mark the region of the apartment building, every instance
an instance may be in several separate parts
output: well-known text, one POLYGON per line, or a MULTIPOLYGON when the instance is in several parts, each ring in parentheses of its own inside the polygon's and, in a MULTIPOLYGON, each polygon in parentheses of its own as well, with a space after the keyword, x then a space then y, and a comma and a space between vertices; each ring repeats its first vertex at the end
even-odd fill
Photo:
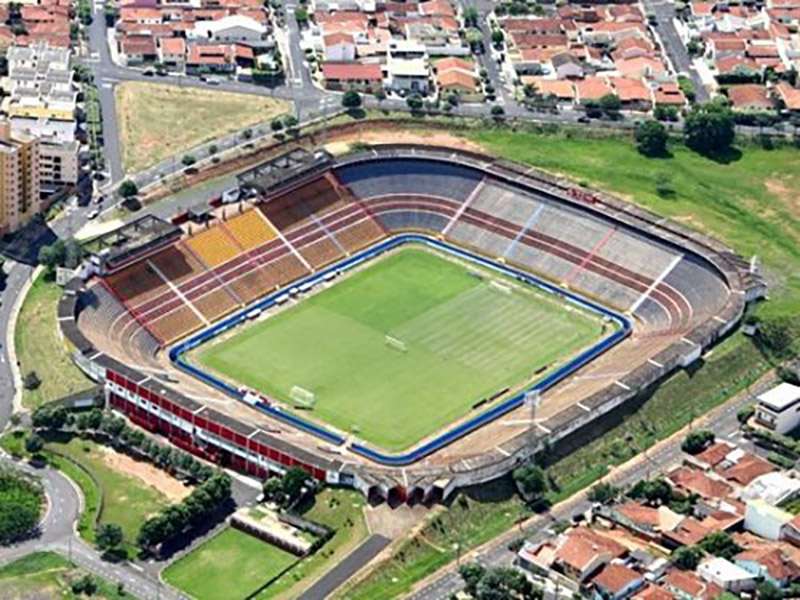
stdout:
POLYGON ((3 234, 15 231, 25 224, 28 220, 39 212, 42 206, 39 187, 39 143, 35 137, 23 134, 19 135, 12 134, 10 121, 0 121, 0 233, 3 234))

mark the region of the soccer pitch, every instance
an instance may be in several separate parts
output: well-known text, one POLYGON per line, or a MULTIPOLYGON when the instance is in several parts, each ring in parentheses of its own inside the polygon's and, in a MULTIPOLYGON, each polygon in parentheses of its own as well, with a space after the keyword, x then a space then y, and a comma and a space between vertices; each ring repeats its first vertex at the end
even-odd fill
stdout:
POLYGON ((505 388, 516 388, 535 379, 538 370, 554 365, 596 342, 604 334, 602 319, 556 297, 466 263, 456 261, 415 246, 406 246, 367 265, 364 269, 276 315, 201 349, 195 360, 233 382, 241 383, 293 406, 292 389, 295 385, 314 393, 314 411, 303 413, 392 452, 404 450, 451 422, 469 413, 475 404, 505 388), (387 336, 399 342, 387 344, 387 336))

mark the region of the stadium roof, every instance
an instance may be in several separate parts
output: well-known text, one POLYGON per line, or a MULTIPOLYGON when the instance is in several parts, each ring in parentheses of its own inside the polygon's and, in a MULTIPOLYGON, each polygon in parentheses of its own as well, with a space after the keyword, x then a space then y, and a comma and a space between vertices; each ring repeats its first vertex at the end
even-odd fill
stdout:
POLYGON ((313 152, 298 148, 280 155, 238 175, 237 179, 240 189, 256 191, 263 194, 302 175, 326 166, 331 163, 332 157, 327 151, 321 150, 313 152))

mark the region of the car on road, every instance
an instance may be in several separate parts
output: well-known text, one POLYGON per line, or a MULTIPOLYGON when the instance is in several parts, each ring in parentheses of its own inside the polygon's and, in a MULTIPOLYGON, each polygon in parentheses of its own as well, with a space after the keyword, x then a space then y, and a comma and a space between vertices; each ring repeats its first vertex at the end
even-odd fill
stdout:
POLYGON ((95 209, 88 213, 87 218, 89 220, 93 220, 99 216, 100 212, 98 209, 95 209))
POLYGON ((103 194, 99 195, 94 199, 94 204, 99 205, 103 203, 105 198, 104 198, 103 194))
POLYGON ((584 115, 580 117, 576 120, 580 123, 586 124, 591 122, 591 118, 585 115, 584 115))

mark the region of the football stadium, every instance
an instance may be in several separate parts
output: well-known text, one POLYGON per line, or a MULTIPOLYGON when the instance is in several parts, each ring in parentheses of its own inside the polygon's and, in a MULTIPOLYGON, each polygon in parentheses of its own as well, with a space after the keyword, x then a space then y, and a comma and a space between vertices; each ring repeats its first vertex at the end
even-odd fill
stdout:
POLYGON ((621 201, 531 169, 482 155, 429 146, 385 145, 335 157, 323 151, 292 150, 239 175, 239 201, 175 215, 171 222, 147 216, 91 241, 92 269, 67 284, 59 306, 60 329, 75 347, 76 364, 104 386, 108 404, 141 426, 204 458, 260 478, 297 465, 329 483, 355 487, 376 502, 437 502, 459 487, 496 478, 545 445, 575 435, 677 369, 688 366, 739 322, 747 303, 764 295, 764 286, 745 261, 717 242, 621 201))

